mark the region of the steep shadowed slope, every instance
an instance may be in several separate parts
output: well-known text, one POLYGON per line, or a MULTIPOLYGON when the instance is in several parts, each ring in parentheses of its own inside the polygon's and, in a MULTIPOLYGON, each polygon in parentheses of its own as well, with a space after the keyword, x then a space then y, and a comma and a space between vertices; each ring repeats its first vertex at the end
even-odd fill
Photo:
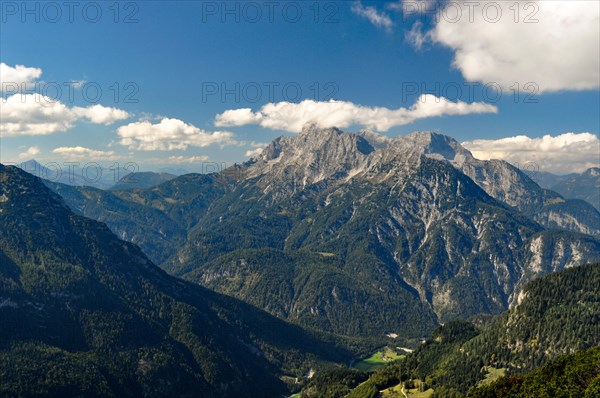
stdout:
POLYGON ((76 215, 38 179, 16 168, 0 165, 0 388, 0 396, 174 396, 231 397, 236 396, 271 397, 284 393, 287 389, 279 376, 301 376, 311 367, 329 361, 347 361, 349 355, 295 326, 290 325, 248 305, 170 276, 152 264, 136 246, 118 239, 104 224, 76 215))

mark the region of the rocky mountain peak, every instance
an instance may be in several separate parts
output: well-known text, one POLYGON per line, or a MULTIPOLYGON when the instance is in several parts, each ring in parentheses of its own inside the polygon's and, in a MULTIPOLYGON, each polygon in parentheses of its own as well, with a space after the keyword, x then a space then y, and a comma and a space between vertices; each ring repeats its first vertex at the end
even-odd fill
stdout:
POLYGON ((370 145, 376 149, 386 148, 390 145, 393 139, 387 136, 377 133, 370 129, 367 128, 362 130, 357 134, 369 142, 370 145))
POLYGON ((307 124, 297 136, 289 137, 281 137, 277 139, 266 148, 259 160, 270 161, 277 159, 283 154, 287 156, 302 153, 306 159, 313 157, 309 154, 320 153, 319 158, 326 158, 336 161, 342 160, 347 157, 365 157, 377 150, 390 150, 394 152, 404 152, 408 155, 423 155, 441 160, 446 160, 462 164, 465 160, 473 158, 471 153, 453 138, 430 131, 420 131, 393 138, 380 134, 369 129, 363 129, 357 133, 345 132, 335 127, 329 128, 321 128, 314 124, 307 124))
POLYGON ((420 153, 429 157, 441 160, 447 160, 461 165, 465 161, 473 158, 472 154, 453 138, 437 133, 430 131, 417 131, 404 136, 397 137, 394 141, 395 146, 404 150, 420 153))
POLYGON ((587 169, 583 174, 586 176, 591 177, 595 177, 600 176, 600 168, 598 167, 594 167, 587 169))
POLYGON ((310 124, 305 126, 301 133, 295 136, 279 137, 270 144, 249 168, 248 173, 250 177, 255 177, 268 174, 268 181, 284 179, 304 185, 321 181, 337 175, 345 174, 350 170, 359 166, 375 149, 366 139, 356 134, 345 132, 337 128, 321 128, 310 124))
POLYGON ((353 152, 357 152, 362 155, 370 155, 374 150, 387 149, 392 149, 396 152, 401 151, 410 154, 424 155, 434 158, 462 163, 466 159, 472 159, 472 154, 453 138, 430 131, 419 131, 393 138, 381 134, 369 129, 363 129, 357 133, 345 132, 335 127, 327 128, 321 128, 314 124, 307 124, 297 136, 289 137, 281 137, 272 142, 265 150, 259 159, 265 161, 277 159, 283 152, 287 155, 302 153, 320 153, 326 151, 335 153, 339 155, 348 156, 353 152), (340 147, 339 152, 336 147, 340 147))
POLYGON ((303 127, 299 134, 299 135, 303 136, 312 135, 321 135, 319 136, 330 134, 343 134, 343 131, 336 127, 323 128, 314 123, 306 123, 303 127))

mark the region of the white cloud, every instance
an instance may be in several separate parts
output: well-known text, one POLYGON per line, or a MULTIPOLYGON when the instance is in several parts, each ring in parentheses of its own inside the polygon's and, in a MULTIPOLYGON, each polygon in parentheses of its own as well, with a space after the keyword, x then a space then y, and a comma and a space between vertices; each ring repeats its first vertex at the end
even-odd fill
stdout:
POLYGON ((591 167, 598 167, 600 163, 600 141, 597 135, 590 133, 573 133, 569 132, 554 137, 549 135, 538 138, 532 138, 522 135, 493 140, 475 140, 462 143, 462 145, 471 151, 475 157, 483 160, 496 159, 503 159, 515 165, 524 166, 532 162, 537 165, 539 171, 545 171, 557 173, 580 172, 591 167))
POLYGON ((253 113, 247 108, 227 111, 216 116, 215 125, 220 126, 240 126, 250 124, 258 124, 262 127, 293 132, 300 132, 305 124, 313 123, 321 127, 334 127, 344 128, 353 125, 359 125, 379 131, 386 131, 395 126, 406 125, 416 120, 431 117, 447 115, 465 115, 475 113, 498 113, 495 106, 483 103, 467 103, 460 101, 455 102, 428 94, 423 94, 411 108, 390 109, 382 107, 369 107, 355 104, 351 102, 330 100, 326 102, 307 100, 297 103, 283 102, 266 104, 258 111, 253 113))
POLYGON ((222 114, 217 116, 217 126, 226 126, 228 125, 237 126, 253 124, 259 124, 262 117, 261 113, 253 113, 251 108, 238 108, 240 109, 227 110, 222 114), (236 122, 234 124, 228 124, 224 121, 221 124, 219 116, 222 116, 223 120, 231 120, 236 122))
POLYGON ((421 21, 416 21, 412 26, 410 30, 405 33, 405 40, 418 50, 421 50, 426 43, 430 41, 430 36, 429 32, 423 32, 423 25, 421 21))
POLYGON ((166 163, 178 164, 191 163, 205 162, 210 160, 211 159, 207 156, 203 155, 185 156, 182 155, 178 156, 170 156, 166 159, 166 163))
POLYGON ((73 108, 73 112, 78 116, 88 118, 92 123, 99 124, 109 125, 116 121, 125 119, 129 117, 129 114, 125 111, 120 109, 109 107, 107 107, 97 104, 86 108, 77 107, 73 108))
POLYGON ((115 160, 119 158, 113 151, 108 151, 96 150, 79 146, 74 147, 60 147, 56 148, 51 152, 62 155, 68 159, 81 160, 115 160))
POLYGON ((468 5, 462 2, 449 2, 447 6, 455 8, 445 16, 442 8, 440 20, 429 34, 433 41, 451 48, 455 53, 453 64, 462 73, 466 80, 487 83, 497 82, 506 90, 516 82, 522 86, 529 82, 537 83, 540 92, 593 89, 600 87, 600 3, 596 1, 534 1, 518 3, 519 15, 515 15, 515 2, 481 1, 470 13, 468 5), (462 11, 459 19, 455 20, 457 3, 462 11))
POLYGON ((25 84, 25 87, 29 88, 33 82, 41 77, 43 69, 31 67, 27 67, 23 65, 17 65, 12 67, 4 63, 0 63, 0 92, 4 91, 7 89, 20 89, 22 84, 25 84), (13 84, 16 84, 19 88, 9 87, 13 84))
POLYGON ((69 108, 60 102, 51 100, 38 94, 27 94, 25 95, 15 94, 2 101, 2 107, 0 107, 0 117, 2 121, 0 128, 3 137, 26 135, 46 135, 70 129, 73 125, 76 117, 69 108))
POLYGON ((245 156, 253 158, 258 156, 263 152, 264 148, 257 148, 249 150, 248 149, 245 153, 245 156))
POLYGON ((116 121, 126 119, 130 115, 125 111, 100 105, 94 105, 86 108, 82 107, 68 107, 59 101, 37 94, 15 94, 2 101, 0 109, 0 118, 3 122, 0 126, 0 132, 3 137, 30 135, 47 135, 68 130, 73 127, 76 122, 82 119, 87 119, 92 123, 108 125, 116 121))
POLYGON ((144 150, 144 151, 186 149, 190 146, 199 147, 205 147, 213 144, 226 145, 233 145, 237 144, 231 132, 222 131, 212 132, 208 132, 197 127, 177 119, 169 118, 163 118, 159 123, 153 124, 149 121, 138 121, 118 128, 117 132, 120 138, 120 144, 127 146, 131 149, 144 150))
POLYGON ((377 27, 382 28, 389 32, 393 26, 393 23, 389 16, 383 12, 378 11, 377 9, 371 6, 363 6, 360 1, 355 1, 351 8, 352 12, 360 16, 366 18, 370 22, 377 27))
POLYGON ((18 154, 19 159, 31 159, 33 158, 41 152, 39 148, 40 147, 34 146, 30 147, 25 151, 18 154))

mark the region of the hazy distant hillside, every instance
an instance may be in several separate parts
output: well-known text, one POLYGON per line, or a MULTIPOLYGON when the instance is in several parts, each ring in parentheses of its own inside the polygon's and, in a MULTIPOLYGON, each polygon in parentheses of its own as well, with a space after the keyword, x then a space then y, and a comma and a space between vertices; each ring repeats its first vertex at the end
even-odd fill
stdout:
POLYGON ((136 173, 131 173, 125 176, 109 189, 114 190, 141 189, 147 189, 161 184, 161 183, 169 181, 176 177, 176 175, 166 173, 144 172, 134 172, 136 173))
POLYGON ((584 172, 584 173, 572 175, 560 182, 554 185, 551 189, 568 198, 573 198, 585 200, 595 206, 596 209, 600 210, 600 168, 591 168, 584 172))
POLYGON ((600 168, 596 167, 589 169, 582 173, 575 173, 564 175, 556 175, 549 173, 539 173, 535 176, 535 180, 541 187, 555 191, 567 198, 584 200, 593 205, 596 209, 600 211, 600 168))
POLYGON ((43 165, 35 160, 31 160, 14 165, 37 177, 54 182, 75 186, 86 186, 101 189, 107 189, 113 186, 128 175, 130 171, 120 168, 105 168, 100 166, 96 163, 83 163, 71 166, 67 164, 59 164, 54 162, 50 162, 43 165))

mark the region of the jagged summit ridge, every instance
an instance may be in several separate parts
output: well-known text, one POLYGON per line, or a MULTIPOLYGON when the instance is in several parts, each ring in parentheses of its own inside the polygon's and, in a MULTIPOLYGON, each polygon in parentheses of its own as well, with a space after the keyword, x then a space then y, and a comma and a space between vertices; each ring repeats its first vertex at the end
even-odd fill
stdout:
POLYGON ((429 131, 420 131, 397 137, 395 141, 399 147, 402 145, 411 147, 425 155, 435 158, 450 161, 460 165, 467 159, 473 159, 472 154, 453 138, 444 135, 429 131))
MULTIPOLYGON (((266 163, 280 163, 286 166, 293 165, 299 167, 310 165, 313 170, 317 165, 322 168, 339 170, 334 164, 363 168, 369 163, 366 159, 370 157, 379 158, 381 162, 402 154, 406 158, 417 158, 422 155, 437 159, 450 161, 460 166, 467 160, 473 159, 472 154, 451 137, 429 131, 420 131, 405 135, 392 138, 380 134, 369 129, 364 129, 357 133, 345 132, 335 127, 329 128, 320 128, 313 124, 307 124, 298 136, 284 137, 279 137, 270 144, 256 160, 259 165, 266 163), (379 151, 385 154, 374 154, 379 151)), ((346 171, 350 174, 357 175, 357 172, 352 172, 345 167, 346 171)), ((259 168, 264 172, 273 170, 270 168, 259 168)), ((324 175, 328 175, 327 170, 322 170, 324 175)))
POLYGON ((503 160, 478 160, 454 138, 431 131, 419 131, 396 137, 388 137, 368 129, 356 133, 346 132, 336 128, 320 128, 313 124, 307 124, 299 135, 276 138, 247 169, 247 175, 252 179, 256 178, 267 194, 273 194, 280 198, 284 198, 297 191, 311 185, 324 182, 328 185, 344 184, 350 180, 394 184, 399 186, 419 174, 423 157, 450 163, 455 168, 471 179, 491 197, 526 214, 544 226, 569 230, 594 235, 600 235, 600 213, 591 206, 566 200, 555 192, 543 189, 522 171, 503 160))
POLYGON ((418 158, 422 155, 442 160, 448 160, 462 164, 466 158, 472 158, 471 154, 452 138, 428 131, 416 132, 408 135, 391 138, 366 129, 357 133, 345 132, 337 128, 320 128, 313 124, 309 124, 296 136, 278 138, 268 145, 252 166, 249 175, 253 177, 274 172, 282 176, 287 174, 276 169, 290 170, 293 166, 295 176, 305 184, 318 182, 331 177, 357 176, 371 168, 377 168, 379 162, 389 163, 402 157, 405 161, 399 163, 418 163, 418 158))
POLYGON ((346 174, 351 170, 361 166, 369 155, 375 150, 366 139, 355 134, 346 132, 336 128, 321 129, 313 125, 307 125, 299 135, 291 137, 279 137, 266 147, 262 153, 250 167, 247 173, 251 178, 268 175, 263 184, 268 185, 274 179, 292 181, 303 186, 316 183, 329 178, 346 174))

